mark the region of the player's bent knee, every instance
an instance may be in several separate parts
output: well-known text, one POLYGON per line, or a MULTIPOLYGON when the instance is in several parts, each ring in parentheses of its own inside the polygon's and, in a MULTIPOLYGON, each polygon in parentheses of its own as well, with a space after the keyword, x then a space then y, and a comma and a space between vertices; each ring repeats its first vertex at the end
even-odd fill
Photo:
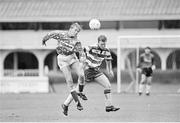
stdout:
POLYGON ((84 74, 80 74, 82 75, 79 75, 79 78, 83 80, 84 78, 84 74))
POLYGON ((71 92, 75 90, 74 87, 75 86, 68 86, 69 93, 70 92, 71 92))
POLYGON ((79 77, 84 77, 84 73, 81 72, 79 75, 79 77))
POLYGON ((83 76, 79 76, 78 80, 79 78, 79 83, 82 84, 84 84, 85 80, 85 77, 83 76))
POLYGON ((67 82, 67 85, 70 91, 74 89, 74 85, 72 81, 70 82, 71 81, 67 82))

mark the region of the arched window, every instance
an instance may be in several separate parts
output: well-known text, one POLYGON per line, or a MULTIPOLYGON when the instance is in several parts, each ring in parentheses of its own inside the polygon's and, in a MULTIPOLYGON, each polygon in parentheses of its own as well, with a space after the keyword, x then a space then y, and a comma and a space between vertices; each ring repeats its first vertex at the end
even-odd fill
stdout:
POLYGON ((49 69, 50 70, 57 71, 58 69, 57 58, 57 54, 55 50, 53 51, 47 55, 44 61, 44 65, 46 66, 47 65, 49 69))
POLYGON ((180 50, 176 50, 171 53, 170 54, 167 59, 166 63, 167 67, 167 69, 171 69, 175 70, 176 69, 180 69, 180 50))
POLYGON ((11 53, 8 55, 6 57, 4 61, 4 75, 7 76, 38 76, 38 61, 37 57, 33 54, 29 52, 20 51, 16 51, 16 52, 11 53))
POLYGON ((35 55, 31 53, 27 52, 13 52, 15 53, 11 53, 5 58, 4 63, 4 69, 38 69, 38 61, 35 55))

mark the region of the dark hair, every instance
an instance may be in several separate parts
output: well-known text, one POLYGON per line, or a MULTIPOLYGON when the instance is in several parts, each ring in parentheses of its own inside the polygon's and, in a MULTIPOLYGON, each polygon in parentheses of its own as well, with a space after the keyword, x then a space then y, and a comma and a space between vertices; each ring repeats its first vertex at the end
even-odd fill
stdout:
POLYGON ((107 39, 105 35, 100 35, 98 38, 98 43, 99 41, 106 42, 107 40, 107 39))

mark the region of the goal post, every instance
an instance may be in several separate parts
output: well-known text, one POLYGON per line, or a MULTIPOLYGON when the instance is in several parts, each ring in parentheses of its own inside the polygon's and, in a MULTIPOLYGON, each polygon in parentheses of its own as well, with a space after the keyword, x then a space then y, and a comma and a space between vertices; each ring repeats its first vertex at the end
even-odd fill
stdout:
MULTIPOLYGON (((139 73, 140 72, 136 71, 136 75, 135 88, 135 92, 137 93, 138 92, 138 88, 139 78, 139 73)), ((140 65, 139 64, 139 46, 137 46, 136 49, 136 66, 140 65)))
POLYGON ((120 67, 121 63, 120 65, 121 61, 121 56, 120 58, 121 54, 121 48, 118 46, 121 46, 121 43, 120 42, 122 41, 118 41, 117 44, 118 45, 117 52, 117 92, 120 93, 121 91, 121 65, 120 67))
MULTIPOLYGON (((160 49, 163 48, 175 49, 180 48, 180 35, 176 35, 178 34, 174 35, 126 35, 120 36, 118 37, 117 46, 117 92, 120 93, 123 91, 122 86, 122 70, 125 70, 125 60, 127 56, 130 51, 135 50, 136 54, 136 66, 137 66, 139 62, 139 58, 140 48, 144 48, 148 46, 152 48, 160 49)), ((136 71, 134 84, 130 83, 130 84, 135 86, 135 92, 139 91, 138 90, 138 84, 140 79, 139 77, 139 73, 136 71)), ((161 68, 162 70, 162 67, 161 68)))

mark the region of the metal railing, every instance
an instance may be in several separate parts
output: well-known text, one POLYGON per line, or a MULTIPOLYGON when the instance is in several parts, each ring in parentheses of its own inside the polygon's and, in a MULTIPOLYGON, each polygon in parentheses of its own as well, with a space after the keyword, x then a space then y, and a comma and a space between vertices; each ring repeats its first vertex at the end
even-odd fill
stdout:
POLYGON ((10 69, 5 69, 4 72, 4 76, 15 76, 13 77, 22 76, 39 76, 39 70, 37 69, 20 69, 16 70, 10 69))

